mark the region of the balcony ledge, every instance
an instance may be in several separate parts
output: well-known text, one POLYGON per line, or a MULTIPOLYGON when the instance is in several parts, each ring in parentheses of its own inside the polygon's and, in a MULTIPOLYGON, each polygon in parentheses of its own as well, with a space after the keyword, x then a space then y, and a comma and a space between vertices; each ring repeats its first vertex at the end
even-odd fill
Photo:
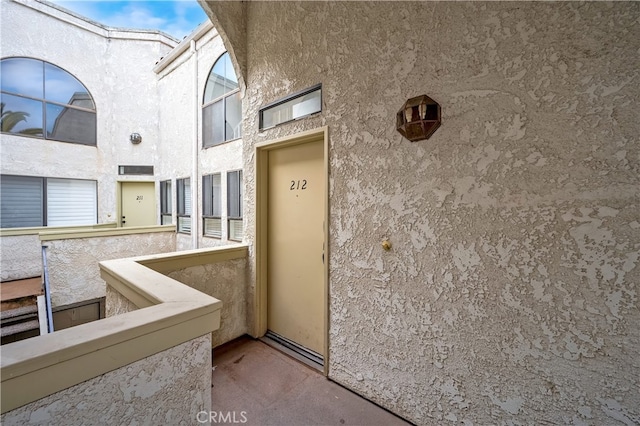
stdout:
POLYGON ((217 330, 220 326, 221 301, 191 288, 162 274, 184 267, 246 257, 248 249, 246 245, 238 245, 100 262, 101 276, 107 283, 136 305, 139 309, 123 314, 3 346, 0 363, 2 382, 1 412, 5 413, 16 408, 167 349, 217 330))

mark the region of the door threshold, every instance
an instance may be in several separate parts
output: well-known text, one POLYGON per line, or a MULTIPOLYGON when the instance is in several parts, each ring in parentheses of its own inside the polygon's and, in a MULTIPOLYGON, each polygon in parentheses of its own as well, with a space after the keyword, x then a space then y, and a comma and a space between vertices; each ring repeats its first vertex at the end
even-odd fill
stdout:
POLYGON ((286 354, 310 367, 323 373, 324 373, 324 360, 321 355, 302 346, 290 340, 270 331, 267 331, 266 335, 260 338, 261 341, 270 346, 286 354))

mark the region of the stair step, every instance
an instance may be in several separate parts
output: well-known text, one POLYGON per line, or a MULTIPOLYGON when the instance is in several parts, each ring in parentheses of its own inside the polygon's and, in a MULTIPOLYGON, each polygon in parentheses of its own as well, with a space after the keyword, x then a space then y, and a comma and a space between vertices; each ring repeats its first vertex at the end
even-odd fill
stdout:
POLYGON ((37 305, 31 305, 29 306, 25 306, 0 312, 0 322, 4 328, 5 324, 9 325, 13 323, 23 322, 27 320, 31 320, 34 316, 37 321, 38 314, 38 310, 37 305))
POLYGON ((42 287, 42 280, 40 276, 36 277, 18 280, 1 282, 0 285, 1 292, 0 293, 0 301, 4 302, 31 296, 37 296, 43 294, 42 287))
POLYGON ((0 336, 5 337, 29 331, 36 330, 40 328, 38 319, 28 321, 1 327, 0 330, 0 336))

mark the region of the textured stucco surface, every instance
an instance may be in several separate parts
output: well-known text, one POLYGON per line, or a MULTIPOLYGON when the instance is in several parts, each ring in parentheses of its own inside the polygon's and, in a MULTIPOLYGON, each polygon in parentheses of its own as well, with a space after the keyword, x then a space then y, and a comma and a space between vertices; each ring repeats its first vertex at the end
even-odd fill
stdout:
POLYGON ((247 69, 246 20, 246 2, 226 2, 222 7, 218 7, 221 3, 209 2, 202 0, 198 0, 198 2, 208 15, 215 28, 219 29, 221 37, 231 54, 237 59, 233 64, 237 74, 241 90, 245 89, 245 78, 247 69))
POLYGON ((155 62, 178 43, 157 33, 133 31, 109 30, 41 3, 27 2, 31 8, 12 1, 1 1, 0 5, 2 17, 0 51, 2 57, 23 56, 35 58, 50 62, 64 69, 82 82, 90 92, 96 104, 97 124, 97 147, 2 134, 0 140, 2 155, 0 159, 0 172, 6 174, 98 180, 98 223, 117 221, 117 180, 153 180, 153 177, 118 176, 117 165, 158 165, 159 124, 158 80, 152 71, 155 62), (129 135, 133 132, 141 133, 144 141, 136 146, 129 142, 129 135))
POLYGON ((0 419, 3 425, 88 424, 197 424, 197 412, 211 411, 211 344, 210 335, 205 335, 87 381, 1 415, 0 419))
POLYGON ((135 234, 116 236, 54 240, 46 242, 48 270, 53 307, 60 306, 106 296, 106 285, 100 276, 99 261, 169 252, 176 251, 175 232, 161 232, 159 233, 135 234))
POLYGON ((220 328, 212 333, 212 345, 215 347, 247 333, 246 310, 247 303, 246 290, 246 258, 227 261, 192 267, 172 272, 166 275, 195 289, 222 301, 223 305, 221 311, 220 328))
POLYGON ((139 309, 137 306, 128 299, 108 285, 106 285, 105 315, 106 318, 119 315, 139 309))
MULTIPOLYGON (((97 180, 98 184, 98 223, 118 221, 118 181, 172 181, 172 207, 174 218, 177 211, 176 179, 191 177, 194 235, 178 235, 177 248, 181 250, 227 244, 226 191, 222 191, 223 219, 222 238, 218 239, 203 236, 201 220, 202 204, 202 175, 220 172, 222 176, 222 188, 226 188, 226 172, 243 168, 241 139, 206 149, 202 149, 202 107, 204 88, 214 62, 227 50, 214 28, 195 40, 195 52, 188 48, 156 74, 153 70, 161 58, 166 56, 177 43, 166 36, 153 31, 111 29, 67 13, 54 6, 28 0, 1 1, 2 21, 0 51, 2 57, 23 56, 41 59, 61 67, 79 79, 89 90, 96 104, 97 118, 97 146, 93 147, 4 134, 0 135, 0 173, 35 176, 97 180), (154 176, 119 176, 117 165, 154 165, 154 176), (129 142, 129 135, 134 132, 140 133, 144 141, 136 146, 129 142)), ((156 185, 158 218, 160 211, 160 188, 156 185)))
MULTIPOLYGON (((330 197, 330 377, 417 424, 638 424, 640 420, 640 313, 638 306, 640 239, 640 148, 637 112, 640 95, 640 3, 428 2, 252 2, 247 4, 247 89, 244 101, 244 141, 246 200, 255 199, 253 154, 255 143, 329 125, 330 197), (258 107, 318 83, 324 84, 322 114, 258 133, 258 107), (395 131, 395 115, 406 99, 427 93, 442 105, 443 126, 429 140, 410 144, 395 131), (394 248, 386 253, 379 244, 388 237, 394 248)), ((253 203, 249 202, 245 214, 249 244, 255 232, 253 203)))
POLYGON ((202 149, 202 107, 204 90, 211 70, 215 62, 227 50, 214 28, 195 41, 195 52, 190 47, 157 75, 161 107, 159 113, 160 142, 158 146, 159 155, 157 172, 159 180, 173 179, 173 207, 175 212, 177 204, 175 186, 177 178, 191 178, 192 192, 192 226, 197 236, 195 242, 192 234, 177 234, 177 250, 185 250, 196 248, 213 247, 229 244, 226 217, 227 207, 226 172, 243 168, 242 149, 242 139, 236 140, 212 147, 202 149), (204 236, 202 226, 202 175, 221 173, 221 202, 223 215, 221 239, 204 236), (176 156, 177 149, 182 153, 176 156), (176 114, 181 117, 176 121, 176 114))
POLYGON ((38 235, 23 235, 21 236, 6 236, 0 237, 0 269, 1 281, 7 281, 34 277, 42 275, 42 265, 41 244, 38 235))

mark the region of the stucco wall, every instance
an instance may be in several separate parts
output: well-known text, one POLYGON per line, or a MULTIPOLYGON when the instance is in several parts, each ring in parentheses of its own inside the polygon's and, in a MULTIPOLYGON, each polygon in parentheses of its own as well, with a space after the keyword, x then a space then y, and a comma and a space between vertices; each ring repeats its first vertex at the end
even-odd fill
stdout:
POLYGON ((212 333, 212 345, 215 347, 247 333, 246 310, 247 303, 246 290, 246 258, 187 268, 169 273, 168 276, 195 289, 222 301, 223 305, 221 312, 220 328, 212 333))
MULTIPOLYGON (((640 11, 639 3, 366 2, 247 3, 247 90, 244 102, 244 139, 246 199, 255 199, 253 144, 328 124, 330 141, 330 377, 417 424, 455 423, 472 424, 517 423, 634 424, 640 422, 640 342, 638 298, 640 243, 640 144, 638 138, 640 11), (258 107, 315 84, 323 83, 323 114, 258 133, 258 107), (430 140, 410 144, 395 131, 395 115, 406 99, 425 93, 442 105, 443 124, 430 140), (387 236, 394 248, 383 252, 379 242, 387 236)), ((253 203, 246 203, 248 244, 255 230, 253 203)))
POLYGON ((106 287, 105 314, 106 318, 119 315, 139 309, 135 304, 125 297, 120 293, 107 284, 106 287))
POLYGON ((175 232, 152 233, 86 238, 52 240, 46 242, 48 270, 53 307, 60 306, 106 296, 106 285, 100 276, 99 261, 176 251, 175 232))
POLYGON ((197 416, 200 411, 211 411, 211 346, 210 335, 205 335, 105 374, 6 413, 0 417, 2 425, 81 424, 197 424, 197 416))
POLYGON ((197 235, 195 243, 192 235, 178 234, 177 238, 178 250, 206 247, 213 247, 229 244, 226 216, 227 212, 226 172, 243 168, 242 143, 241 139, 202 149, 202 107, 205 87, 211 70, 215 62, 226 50, 216 30, 212 29, 195 41, 195 53, 190 47, 157 74, 161 104, 159 121, 161 142, 158 149, 160 154, 158 172, 159 180, 173 179, 173 209, 177 212, 175 179, 190 177, 193 190, 192 203, 192 229, 197 235), (221 239, 204 236, 202 226, 202 176, 220 172, 222 193, 221 202, 223 215, 221 239), (197 153, 194 159, 194 147, 197 153))
POLYGON ((97 130, 97 147, 2 134, 0 138, 1 147, 0 172, 6 174, 98 180, 98 223, 117 221, 117 180, 154 180, 149 176, 118 176, 118 165, 158 165, 159 118, 157 81, 152 70, 155 63, 178 43, 168 37, 155 32, 112 30, 61 11, 54 7, 31 1, 23 1, 26 5, 12 1, 2 1, 0 5, 2 17, 0 50, 2 57, 25 56, 50 62, 64 69, 82 82, 90 92, 96 104, 97 130), (140 133, 144 141, 136 146, 129 142, 129 135, 134 132, 140 133))
POLYGON ((38 235, 18 235, 16 236, 4 236, 0 237, 0 267, 1 281, 8 281, 40 276, 42 275, 42 265, 41 244, 38 235))

